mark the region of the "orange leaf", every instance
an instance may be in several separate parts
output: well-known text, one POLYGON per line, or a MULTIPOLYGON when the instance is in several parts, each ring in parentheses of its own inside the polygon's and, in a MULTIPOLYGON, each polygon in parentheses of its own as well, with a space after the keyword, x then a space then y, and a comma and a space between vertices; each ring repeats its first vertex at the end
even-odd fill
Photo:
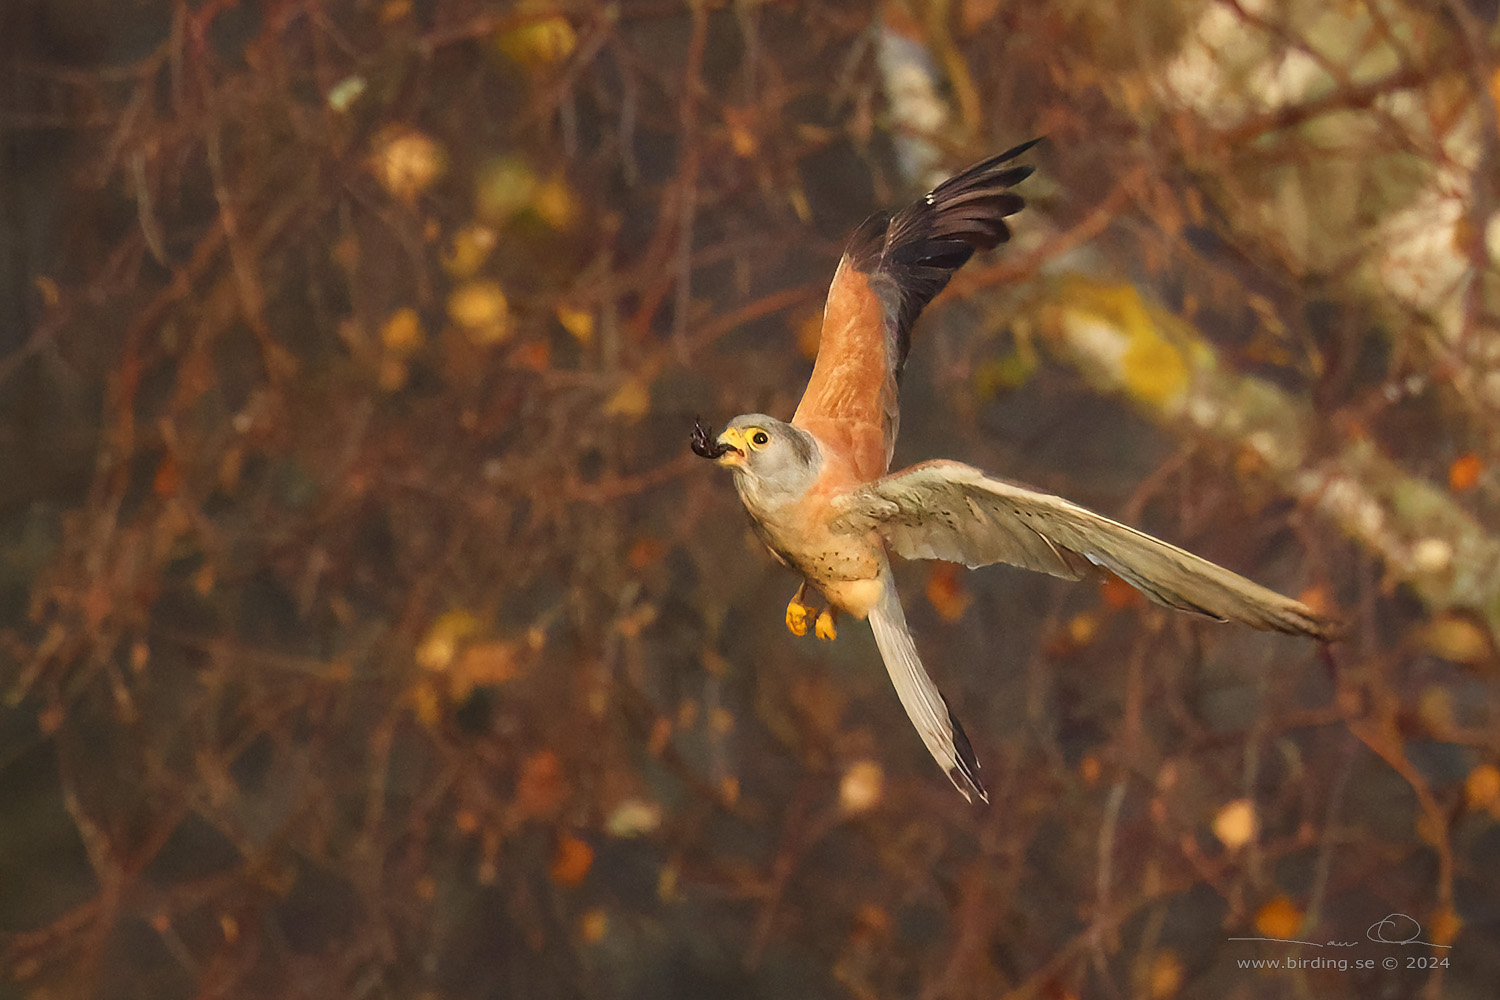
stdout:
POLYGON ((663 556, 665 548, 659 540, 648 537, 643 537, 636 540, 631 546, 628 553, 628 562, 632 569, 641 570, 656 562, 663 556))
POLYGON ((971 602, 971 598, 964 590, 960 576, 960 567, 953 563, 940 562, 934 565, 930 572, 926 591, 926 595, 930 603, 943 619, 949 622, 955 622, 960 619, 971 602))
POLYGON ((1125 581, 1111 573, 1106 573, 1101 584, 1101 591, 1104 602, 1110 609, 1123 609, 1128 607, 1142 605, 1144 601, 1143 595, 1137 590, 1125 581))
POLYGON ((1476 766, 1467 776, 1464 784, 1465 798, 1471 808, 1488 809, 1500 802, 1500 770, 1493 764, 1486 763, 1476 766))
POLYGON ((551 366, 550 345, 545 342, 538 342, 526 343, 516 351, 513 357, 518 366, 538 372, 546 372, 551 366))
POLYGON ((602 908, 594 908, 585 913, 580 922, 580 934, 587 943, 595 944, 602 940, 608 930, 608 916, 602 908))
POLYGON ((573 886, 580 884, 590 870, 594 857, 594 851, 586 841, 565 832, 560 837, 550 870, 551 878, 560 885, 573 886))
POLYGON ((1299 601, 1320 614, 1329 614, 1332 609, 1332 603, 1326 588, 1320 584, 1313 584, 1304 589, 1298 596, 1299 601))
POLYGON ((1149 995, 1153 998, 1166 998, 1176 995, 1181 988, 1184 975, 1182 962, 1173 951, 1164 948, 1153 956, 1149 969, 1149 995))
POLYGON ((476 644, 464 649, 450 675, 450 694, 456 699, 465 697, 476 687, 502 684, 514 679, 519 673, 517 645, 511 642, 493 641, 476 644))
POLYGON ((153 491, 157 497, 165 498, 175 495, 179 490, 181 483, 180 471, 177 463, 171 454, 167 454, 158 466, 153 481, 153 491))
POLYGON ((618 416, 629 422, 633 422, 644 416, 650 410, 651 398, 649 385, 641 378, 630 378, 622 382, 619 386, 603 404, 603 412, 609 416, 618 416))
POLYGON ((1430 921, 1430 933, 1431 939, 1435 944, 1450 945, 1463 928, 1463 921, 1454 911, 1451 907, 1445 907, 1434 914, 1430 921))
POLYGON ((382 327, 380 333, 382 343, 387 350, 399 357, 408 356, 422 346, 425 336, 420 319, 416 311, 410 307, 401 307, 393 312, 382 327))
POLYGON ((1081 612, 1070 619, 1066 626, 1069 639, 1078 647, 1088 646, 1097 636, 1100 625, 1099 616, 1090 612, 1081 612))
POLYGON ((1463 491, 1473 488, 1478 482, 1483 469, 1482 460, 1475 454, 1471 452, 1456 458, 1451 464, 1449 470, 1449 481, 1450 487, 1454 492, 1463 491))
POLYGON ((1098 758, 1091 754, 1085 756, 1079 763, 1079 775, 1087 785, 1092 786, 1096 784, 1102 775, 1102 765, 1098 758))
POLYGON ((1300 931, 1304 918, 1303 912, 1285 896, 1277 896, 1262 906, 1255 915, 1254 926, 1259 933, 1267 937, 1286 939, 1294 939, 1300 931))
POLYGON ((522 814, 529 818, 544 818, 554 814, 562 807, 568 793, 567 784, 560 759, 550 749, 531 754, 523 763, 516 787, 516 802, 522 814))

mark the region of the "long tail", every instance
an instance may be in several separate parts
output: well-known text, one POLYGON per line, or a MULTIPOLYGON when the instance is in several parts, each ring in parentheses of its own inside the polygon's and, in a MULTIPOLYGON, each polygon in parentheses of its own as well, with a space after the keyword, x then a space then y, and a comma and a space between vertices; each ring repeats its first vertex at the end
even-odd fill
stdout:
POLYGON ((932 755, 964 797, 972 802, 976 797, 987 804, 988 795, 978 776, 979 765, 969 740, 921 663, 888 567, 883 574, 882 597, 869 616, 874 637, 902 705, 932 755))

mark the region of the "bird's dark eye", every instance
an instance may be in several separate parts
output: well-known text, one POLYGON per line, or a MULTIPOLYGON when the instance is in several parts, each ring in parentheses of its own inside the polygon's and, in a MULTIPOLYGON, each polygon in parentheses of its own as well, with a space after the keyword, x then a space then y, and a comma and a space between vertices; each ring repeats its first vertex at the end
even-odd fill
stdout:
POLYGON ((757 430, 750 437, 751 443, 756 446, 763 447, 769 443, 769 436, 765 431, 757 430))

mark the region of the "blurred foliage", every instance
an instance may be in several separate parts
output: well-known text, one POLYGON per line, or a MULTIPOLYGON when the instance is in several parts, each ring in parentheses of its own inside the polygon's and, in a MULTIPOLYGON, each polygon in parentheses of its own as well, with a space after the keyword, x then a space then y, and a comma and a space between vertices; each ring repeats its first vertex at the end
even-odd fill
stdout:
POLYGON ((1500 977, 1500 599, 1493 572, 1500 498, 1500 340, 1496 327, 1498 37, 1493 4, 1474 2, 893 2, 346 0, 312 3, 25 0, 0 7, 0 925, 0 975, 17 997, 466 997, 1489 996, 1500 977), (994 805, 970 812, 914 740, 863 629, 827 645, 786 635, 781 610, 795 583, 758 549, 726 480, 686 451, 693 414, 791 413, 809 368, 821 295, 848 230, 944 171, 1046 132, 1015 244, 967 269, 918 330, 898 461, 949 455, 1056 490, 1342 615, 1350 638, 1332 649, 1162 614, 1116 583, 1071 585, 1006 569, 899 568, 920 640, 984 761, 994 805), (1374 944, 1365 929, 1396 912, 1450 950, 1374 944), (1375 958, 1370 969, 1247 970, 1243 960, 1375 958), (1237 394, 1173 410, 1204 371, 1237 394), (1359 942, 1345 951, 1228 940, 1253 936, 1359 942), (1126 342, 1102 364, 1079 350, 1126 342))

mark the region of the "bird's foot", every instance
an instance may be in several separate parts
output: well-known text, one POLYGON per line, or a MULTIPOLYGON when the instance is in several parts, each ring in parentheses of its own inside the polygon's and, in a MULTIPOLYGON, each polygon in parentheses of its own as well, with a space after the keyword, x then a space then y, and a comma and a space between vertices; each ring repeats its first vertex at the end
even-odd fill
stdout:
POLYGON ((836 610, 829 608, 820 612, 816 619, 814 629, 816 637, 822 640, 831 641, 837 638, 836 621, 836 610))
POLYGON ((813 609, 801 603, 795 596, 789 603, 786 610, 786 625, 789 631, 798 636, 804 636, 807 631, 809 615, 813 613, 813 609))

